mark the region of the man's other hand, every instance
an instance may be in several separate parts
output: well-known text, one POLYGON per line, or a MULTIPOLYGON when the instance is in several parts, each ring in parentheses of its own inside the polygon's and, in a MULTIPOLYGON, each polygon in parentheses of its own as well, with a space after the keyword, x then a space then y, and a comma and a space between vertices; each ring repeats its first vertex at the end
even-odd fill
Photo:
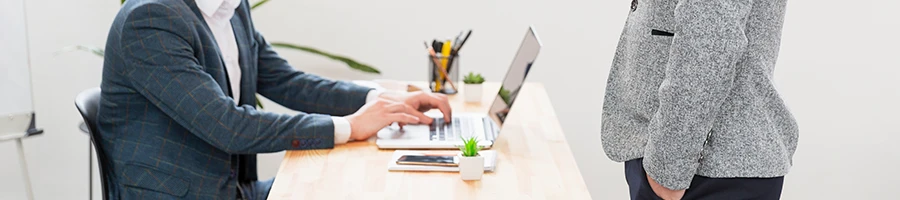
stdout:
POLYGON ((386 92, 380 95, 380 97, 401 102, 412 107, 418 112, 416 116, 420 118, 419 124, 432 124, 433 119, 421 113, 437 108, 442 112, 445 122, 450 122, 452 118, 452 111, 447 96, 442 94, 418 91, 419 92, 401 93, 394 93, 386 92))
POLYGON ((672 190, 664 187, 654 180, 648 175, 647 174, 647 178, 649 182, 649 184, 656 195, 665 200, 680 200, 684 195, 685 194, 685 190, 672 190))
POLYGON ((418 123, 423 119, 419 116, 425 116, 413 107, 404 103, 385 99, 378 99, 378 100, 368 103, 361 107, 357 112, 346 117, 351 126, 351 133, 350 138, 354 140, 366 140, 374 135, 383 128, 395 122, 402 123, 409 123, 411 124, 418 123))

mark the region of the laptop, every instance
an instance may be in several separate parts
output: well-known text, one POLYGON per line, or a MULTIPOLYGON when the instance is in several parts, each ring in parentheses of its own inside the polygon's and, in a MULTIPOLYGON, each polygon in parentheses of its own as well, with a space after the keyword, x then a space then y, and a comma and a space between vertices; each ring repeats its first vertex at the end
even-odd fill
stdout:
POLYGON ((532 67, 542 45, 532 25, 528 30, 522 42, 502 83, 501 88, 489 109, 488 113, 454 113, 450 123, 445 123, 441 114, 430 112, 426 114, 435 119, 431 125, 406 125, 402 130, 395 124, 382 129, 377 135, 376 144, 380 149, 457 149, 461 141, 461 137, 477 137, 482 148, 491 148, 499 135, 508 114, 518 94, 524 83, 528 73, 532 67))

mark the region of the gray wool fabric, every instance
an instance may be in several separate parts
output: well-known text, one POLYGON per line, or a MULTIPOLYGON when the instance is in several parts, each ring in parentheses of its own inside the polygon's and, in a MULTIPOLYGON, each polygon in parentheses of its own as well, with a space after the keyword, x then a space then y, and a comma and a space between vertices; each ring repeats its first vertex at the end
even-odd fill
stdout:
POLYGON ((601 137, 604 150, 608 157, 618 162, 644 157, 644 167, 650 177, 669 189, 687 189, 694 175, 718 178, 743 177, 743 178, 784 176, 788 173, 797 144, 799 131, 795 120, 776 90, 773 75, 778 54, 786 0, 641 0, 633 3, 634 7, 625 25, 608 79, 603 108, 601 137))

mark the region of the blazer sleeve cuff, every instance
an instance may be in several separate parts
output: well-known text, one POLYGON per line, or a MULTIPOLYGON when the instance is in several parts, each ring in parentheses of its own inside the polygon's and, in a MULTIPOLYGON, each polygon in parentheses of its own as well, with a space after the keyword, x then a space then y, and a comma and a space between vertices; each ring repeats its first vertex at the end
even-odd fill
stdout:
POLYGON ((664 187, 673 190, 685 190, 689 188, 696 171, 700 164, 694 160, 676 160, 666 159, 662 158, 668 156, 650 155, 645 155, 644 158, 643 166, 648 176, 664 187))
POLYGON ((282 150, 286 150, 324 149, 333 148, 335 143, 335 127, 334 122, 331 118, 331 116, 318 114, 308 114, 305 118, 306 119, 295 122, 300 127, 296 127, 293 131, 293 136, 289 136, 287 143, 288 147, 282 150))

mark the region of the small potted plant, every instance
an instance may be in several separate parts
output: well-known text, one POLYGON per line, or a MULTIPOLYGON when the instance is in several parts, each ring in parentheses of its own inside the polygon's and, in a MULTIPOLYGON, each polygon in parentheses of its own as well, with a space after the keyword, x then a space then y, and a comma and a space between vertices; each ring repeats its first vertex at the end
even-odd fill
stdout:
POLYGON ((484 172, 484 157, 479 154, 481 148, 478 144, 477 138, 473 136, 474 137, 466 138, 461 137, 463 145, 459 147, 461 151, 459 157, 459 164, 458 162, 459 172, 462 180, 480 180, 484 172))
POLYGON ((483 89, 482 88, 482 83, 485 81, 481 74, 477 74, 473 72, 471 72, 464 77, 465 89, 464 87, 465 99, 466 102, 481 102, 482 98, 483 89))

